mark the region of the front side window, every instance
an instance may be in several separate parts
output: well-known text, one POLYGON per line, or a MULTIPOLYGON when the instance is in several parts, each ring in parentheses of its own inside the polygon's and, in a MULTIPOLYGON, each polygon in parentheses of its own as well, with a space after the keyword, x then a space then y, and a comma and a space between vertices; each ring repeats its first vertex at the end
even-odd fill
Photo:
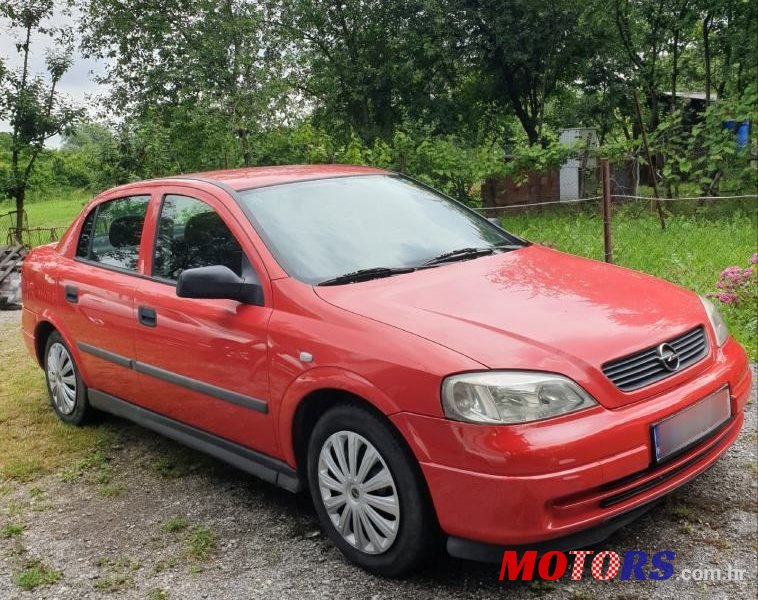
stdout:
POLYGON ((307 283, 318 283, 346 273, 379 267, 398 268, 416 267, 441 254, 459 249, 480 248, 494 248, 506 244, 522 245, 522 242, 459 203, 414 182, 393 175, 370 175, 326 179, 286 184, 245 191, 240 194, 256 227, 277 259, 289 274, 307 283))
POLYGON ((153 276, 175 282, 184 269, 220 265, 228 267, 239 276, 246 277, 250 267, 240 245, 229 229, 220 217, 208 204, 196 199, 179 195, 166 195, 162 204, 153 260, 153 276))
POLYGON ((85 219, 77 246, 77 257, 101 264, 131 271, 137 270, 140 241, 149 199, 149 196, 132 196, 102 203, 95 207, 85 219))

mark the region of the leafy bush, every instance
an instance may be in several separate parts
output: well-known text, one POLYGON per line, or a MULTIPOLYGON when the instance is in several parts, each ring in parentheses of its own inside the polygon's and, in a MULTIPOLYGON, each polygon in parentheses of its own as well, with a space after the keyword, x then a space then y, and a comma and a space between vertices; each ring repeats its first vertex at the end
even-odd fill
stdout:
MULTIPOLYGON (((651 139, 652 150, 661 154, 664 160, 660 173, 662 185, 677 194, 680 183, 693 183, 697 194, 717 196, 719 192, 744 193, 754 193, 758 187, 758 172, 750 163, 750 148, 738 149, 735 136, 724 124, 729 121, 751 121, 755 123, 758 116, 758 86, 752 83, 740 97, 712 102, 701 115, 697 116, 691 125, 692 117, 679 108, 661 120, 651 139)), ((754 132, 752 146, 756 145, 754 132)))

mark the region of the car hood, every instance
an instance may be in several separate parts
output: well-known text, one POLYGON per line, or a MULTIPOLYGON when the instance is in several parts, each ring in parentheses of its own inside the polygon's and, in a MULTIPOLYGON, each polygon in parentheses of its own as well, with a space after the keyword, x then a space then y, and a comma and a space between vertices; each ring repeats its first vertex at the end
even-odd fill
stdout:
MULTIPOLYGON (((519 250, 446 265, 409 274, 354 284, 314 288, 319 297, 335 306, 407 331, 450 348, 490 368, 542 370, 562 373, 591 386, 604 362, 653 346, 705 322, 705 312, 696 294, 664 281, 630 270, 532 245, 519 250)), ((604 404, 617 406, 634 399, 635 395, 623 395, 604 404)))

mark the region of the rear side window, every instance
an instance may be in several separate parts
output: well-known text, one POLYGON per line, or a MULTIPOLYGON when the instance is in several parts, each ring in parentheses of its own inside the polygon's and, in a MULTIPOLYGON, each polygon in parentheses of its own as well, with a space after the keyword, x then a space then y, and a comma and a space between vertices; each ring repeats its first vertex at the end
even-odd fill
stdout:
POLYGON ((94 207, 88 214, 84 221, 77 245, 76 256, 86 259, 89 255, 90 246, 91 242, 95 219, 97 211, 97 207, 94 207))
POLYGON ((149 200, 149 196, 132 196, 99 204, 86 218, 82 230, 77 247, 77 256, 105 265, 136 272, 141 236, 149 200))
POLYGON ((252 275, 251 268, 239 243, 221 218, 208 204, 193 198, 177 195, 168 195, 163 199, 155 246, 153 264, 153 275, 168 280, 175 281, 184 269, 220 265, 228 267, 238 275, 249 280, 252 275))

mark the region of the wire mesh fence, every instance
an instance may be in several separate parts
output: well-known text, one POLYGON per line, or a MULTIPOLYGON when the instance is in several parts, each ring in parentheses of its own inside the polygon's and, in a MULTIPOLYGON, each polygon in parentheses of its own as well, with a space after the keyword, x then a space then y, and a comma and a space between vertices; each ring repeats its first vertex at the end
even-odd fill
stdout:
MULTIPOLYGON (((38 228, 23 228, 20 232, 20 237, 21 245, 28 249, 58 241, 59 237, 59 232, 58 228, 46 228, 40 227, 38 228)), ((18 237, 15 228, 8 231, 6 237, 6 242, 9 246, 17 242, 18 237)))
POLYGON ((50 227, 30 227, 28 218, 25 212, 23 213, 22 224, 21 230, 17 229, 17 211, 11 211, 0 215, 0 244, 4 243, 9 246, 19 244, 28 249, 58 241, 61 233, 60 228, 50 227))

